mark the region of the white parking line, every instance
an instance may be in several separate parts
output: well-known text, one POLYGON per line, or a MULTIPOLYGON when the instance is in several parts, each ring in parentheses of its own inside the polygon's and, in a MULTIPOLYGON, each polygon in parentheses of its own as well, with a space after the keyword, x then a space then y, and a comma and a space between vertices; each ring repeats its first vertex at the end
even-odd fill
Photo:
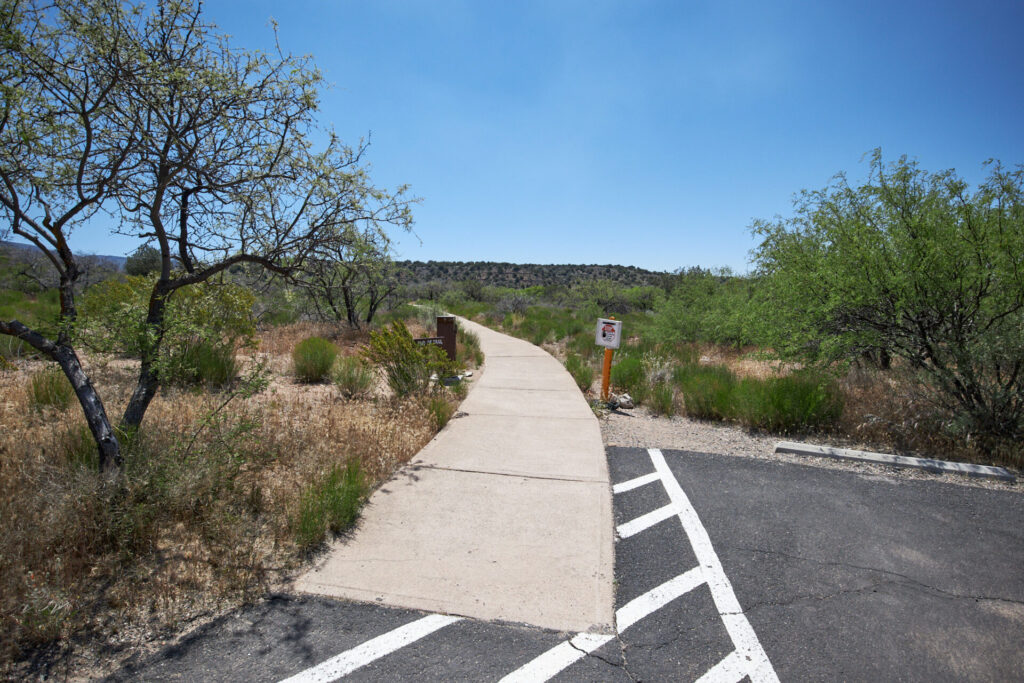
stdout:
POLYGON ((614 638, 614 636, 581 633, 538 656, 523 666, 504 677, 499 683, 534 683, 548 680, 591 652, 597 649, 614 638))
POLYGON ((736 648, 739 661, 746 661, 745 672, 754 683, 762 681, 777 683, 778 678, 753 629, 744 615, 719 559, 712 546, 710 538, 686 495, 670 470, 660 450, 650 448, 648 452, 670 499, 679 510, 679 517, 710 588, 715 605, 736 648))
MULTIPOLYGON (((537 657, 502 679, 499 683, 537 683, 548 680, 574 663, 613 639, 611 635, 580 633, 537 657)), ((617 632, 621 633, 640 620, 705 582, 701 570, 697 567, 655 588, 629 602, 616 612, 617 632)))
POLYGON ((420 639, 450 624, 461 620, 461 617, 433 614, 393 630, 366 642, 285 680, 280 683, 327 683, 338 679, 370 663, 420 639))
POLYGON ((736 683, 742 680, 748 675, 738 651, 733 651, 700 678, 696 683, 736 683))
POLYGON ((623 483, 617 484, 612 487, 613 494, 620 494, 660 480, 660 475, 656 472, 654 472, 623 483))
POLYGON ((628 522, 619 525, 616 530, 620 538, 625 539, 637 534, 661 522, 671 518, 679 514, 679 510, 674 504, 669 504, 628 522))

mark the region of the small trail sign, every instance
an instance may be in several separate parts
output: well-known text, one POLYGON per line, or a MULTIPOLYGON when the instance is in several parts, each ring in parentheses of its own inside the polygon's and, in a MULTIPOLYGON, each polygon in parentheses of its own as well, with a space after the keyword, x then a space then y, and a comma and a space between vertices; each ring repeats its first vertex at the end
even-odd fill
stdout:
POLYGON ((596 344, 607 349, 616 349, 620 348, 621 338, 622 321, 610 319, 599 318, 597 323, 596 332, 596 344))

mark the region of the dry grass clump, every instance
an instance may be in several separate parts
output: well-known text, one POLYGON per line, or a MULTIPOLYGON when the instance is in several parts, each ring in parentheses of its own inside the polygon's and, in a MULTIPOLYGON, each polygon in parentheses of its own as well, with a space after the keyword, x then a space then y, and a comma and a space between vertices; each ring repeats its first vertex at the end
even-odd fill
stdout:
MULTIPOLYGON (((288 377, 275 377, 268 389, 247 399, 240 396, 221 406, 230 395, 171 389, 155 397, 138 435, 123 438, 127 460, 123 485, 105 483, 96 470, 92 444, 76 401, 66 409, 48 407, 32 411, 26 379, 42 364, 21 362, 17 370, 0 372, 0 544, 0 677, 28 675, 34 658, 53 664, 56 652, 88 654, 130 648, 157 634, 261 594, 299 565, 305 554, 297 539, 301 503, 309 488, 355 459, 371 488, 391 475, 431 438, 437 429, 427 398, 403 400, 343 399, 332 385, 301 386, 288 377)), ((91 371, 113 417, 120 414, 135 379, 129 362, 92 363, 91 371)), ((302 338, 312 332, 310 328, 270 332, 267 347, 277 349, 285 338, 302 338)))

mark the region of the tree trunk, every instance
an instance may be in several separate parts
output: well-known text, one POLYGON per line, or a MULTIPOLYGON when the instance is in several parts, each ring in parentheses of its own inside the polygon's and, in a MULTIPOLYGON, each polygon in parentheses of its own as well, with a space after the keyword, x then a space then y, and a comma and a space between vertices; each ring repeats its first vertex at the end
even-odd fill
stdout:
POLYGON ((71 385, 81 406, 91 433, 97 445, 100 471, 112 475, 119 475, 123 462, 123 457, 120 451, 120 445, 113 430, 101 399, 82 368, 80 360, 73 348, 68 344, 57 344, 17 320, 0 321, 0 332, 21 339, 54 361, 58 363, 71 385))
POLYGON ((164 327, 167 298, 172 292, 165 279, 156 282, 150 299, 146 322, 147 329, 153 332, 149 342, 144 349, 136 387, 121 419, 121 426, 132 431, 137 430, 159 386, 159 374, 155 365, 159 357, 165 330, 164 327))
POLYGON ((79 401, 91 433, 97 445, 99 456, 99 467, 101 472, 110 475, 116 475, 120 473, 123 463, 123 457, 120 450, 120 444, 113 430, 101 399, 83 369, 77 355, 71 347, 62 345, 57 348, 54 357, 71 384, 79 401))
POLYGON ((157 372, 154 368, 152 359, 144 359, 141 366, 137 383, 121 420, 121 426, 132 431, 137 430, 141 423, 147 409, 156 393, 159 384, 157 372))

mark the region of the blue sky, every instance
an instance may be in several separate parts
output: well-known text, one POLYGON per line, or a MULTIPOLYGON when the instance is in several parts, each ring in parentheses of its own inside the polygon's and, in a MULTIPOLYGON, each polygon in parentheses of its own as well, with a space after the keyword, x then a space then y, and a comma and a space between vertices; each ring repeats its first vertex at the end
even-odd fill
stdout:
MULTIPOLYGON (((271 48, 270 16, 277 21, 283 50, 311 54, 333 87, 323 97, 322 117, 349 142, 373 134, 369 157, 376 183, 389 188, 406 182, 423 201, 416 209, 416 235, 397 239, 398 258, 536 263, 615 263, 661 270, 697 265, 747 270, 751 219, 789 214, 793 194, 803 188, 821 188, 839 170, 858 181, 867 173, 863 155, 878 146, 889 160, 906 153, 928 170, 954 168, 973 184, 984 178, 983 161, 995 157, 1010 165, 1024 162, 1024 2, 693 2, 673 1, 501 2, 432 0, 241 2, 207 0, 205 13, 243 47, 271 48)), ((75 241, 82 250, 109 253, 115 241, 83 231, 75 241)))

